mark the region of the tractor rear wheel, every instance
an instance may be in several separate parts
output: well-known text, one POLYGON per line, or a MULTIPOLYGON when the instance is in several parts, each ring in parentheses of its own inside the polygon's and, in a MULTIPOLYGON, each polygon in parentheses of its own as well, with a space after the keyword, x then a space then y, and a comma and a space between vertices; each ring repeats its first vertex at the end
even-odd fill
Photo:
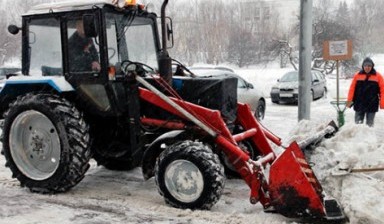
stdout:
POLYGON ((178 208, 201 209, 210 209, 220 198, 224 188, 225 180, 224 168, 221 164, 218 156, 206 145, 200 142, 187 141, 175 143, 161 153, 155 167, 155 179, 159 192, 164 198, 166 203, 178 208))
POLYGON ((8 111, 4 113, 3 136, 3 153, 6 159, 6 166, 10 168, 14 178, 18 179, 22 186, 27 186, 32 192, 47 193, 65 192, 81 181, 89 167, 89 162, 91 155, 88 145, 90 140, 88 130, 88 126, 85 122, 81 113, 77 110, 73 104, 64 99, 54 95, 44 94, 28 94, 19 97, 11 104, 8 111))

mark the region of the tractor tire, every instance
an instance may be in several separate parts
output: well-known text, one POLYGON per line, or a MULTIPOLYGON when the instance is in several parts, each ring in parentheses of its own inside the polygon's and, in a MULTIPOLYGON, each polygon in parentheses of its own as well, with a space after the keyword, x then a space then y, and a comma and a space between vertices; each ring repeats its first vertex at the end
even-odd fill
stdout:
POLYGON ((119 142, 113 142, 108 147, 107 145, 108 149, 107 152, 109 153, 102 152, 97 149, 94 150, 93 158, 97 163, 97 164, 105 167, 106 169, 120 171, 128 171, 133 169, 139 165, 141 161, 134 161, 130 151, 128 150, 129 146, 125 143, 119 142), (116 153, 112 155, 111 151, 116 153))
POLYGON ((8 110, 4 113, 3 134, 2 139, 3 149, 2 154, 4 154, 6 161, 6 167, 9 167, 12 173, 12 177, 18 179, 22 187, 28 187, 32 192, 45 193, 50 193, 65 192, 81 181, 89 167, 89 161, 91 157, 91 153, 89 148, 90 142, 88 126, 84 120, 82 114, 77 110, 73 104, 66 100, 55 95, 45 94, 29 94, 19 97, 11 104, 8 110))
MULTIPOLYGON (((241 149, 249 155, 252 160, 256 160, 260 156, 260 152, 256 146, 254 145, 252 141, 248 140, 244 140, 239 142, 238 143, 241 149)), ((224 165, 225 169, 225 173, 228 178, 241 178, 240 174, 237 171, 229 161, 226 156, 224 152, 221 152, 220 155, 221 160, 224 165)), ((238 125, 237 125, 234 130, 234 134, 236 134, 240 133, 244 131, 242 126, 238 125)))
POLYGON ((225 178, 224 169, 220 162, 219 157, 206 145, 200 142, 187 141, 176 143, 163 151, 160 155, 155 166, 155 179, 159 193, 164 197, 166 203, 176 208, 191 209, 209 209, 221 198, 225 183, 225 178))
MULTIPOLYGON (((225 156, 224 152, 222 155, 222 160, 225 167, 225 173, 227 177, 231 179, 234 178, 234 179, 241 178, 240 174, 237 171, 233 166, 228 160, 225 156)), ((251 159, 256 160, 258 155, 260 155, 258 151, 256 151, 256 147, 254 147, 252 142, 247 140, 246 140, 239 142, 240 149, 241 148, 246 148, 248 149, 243 151, 245 151, 249 154, 251 159)))

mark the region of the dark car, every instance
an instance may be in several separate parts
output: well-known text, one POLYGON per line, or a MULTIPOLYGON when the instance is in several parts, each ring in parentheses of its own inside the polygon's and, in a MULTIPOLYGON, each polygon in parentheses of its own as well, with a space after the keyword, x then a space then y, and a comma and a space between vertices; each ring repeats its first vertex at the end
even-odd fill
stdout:
MULTIPOLYGON (((270 93, 271 99, 273 103, 278 103, 282 102, 291 103, 298 103, 298 93, 299 81, 298 83, 299 78, 298 71, 289 71, 282 76, 272 88, 270 93)), ((314 100, 326 96, 327 90, 326 81, 325 77, 320 71, 311 71, 312 76, 311 83, 311 96, 312 100, 314 100)))
POLYGON ((256 88, 250 83, 235 73, 232 69, 225 67, 190 67, 189 70, 193 72, 196 76, 203 77, 226 76, 236 77, 238 79, 237 94, 238 101, 244 103, 248 104, 251 108, 251 110, 255 112, 255 117, 259 120, 264 119, 266 107, 266 103, 265 98, 263 94, 260 90, 256 88))

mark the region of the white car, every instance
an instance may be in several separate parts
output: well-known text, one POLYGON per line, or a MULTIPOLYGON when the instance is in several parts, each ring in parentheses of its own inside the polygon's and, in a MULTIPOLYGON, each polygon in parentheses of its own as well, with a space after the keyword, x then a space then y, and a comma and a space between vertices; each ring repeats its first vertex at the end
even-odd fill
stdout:
POLYGON ((262 92, 244 79, 235 73, 230 68, 224 67, 192 67, 188 68, 195 76, 203 77, 226 76, 231 77, 236 77, 238 81, 237 90, 237 97, 239 102, 248 104, 255 113, 255 117, 259 120, 261 120, 265 117, 266 103, 265 98, 262 92))

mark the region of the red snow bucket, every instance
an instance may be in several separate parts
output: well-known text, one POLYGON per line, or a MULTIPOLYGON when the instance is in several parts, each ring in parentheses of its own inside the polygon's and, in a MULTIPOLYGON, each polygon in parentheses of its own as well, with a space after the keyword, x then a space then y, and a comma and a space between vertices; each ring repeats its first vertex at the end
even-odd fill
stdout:
POLYGON ((325 210, 323 205, 322 188, 311 168, 305 159, 304 155, 295 141, 272 163, 270 170, 269 183, 269 190, 271 201, 271 205, 273 205, 276 211, 288 217, 301 217, 305 216, 312 217, 325 217, 325 210))

